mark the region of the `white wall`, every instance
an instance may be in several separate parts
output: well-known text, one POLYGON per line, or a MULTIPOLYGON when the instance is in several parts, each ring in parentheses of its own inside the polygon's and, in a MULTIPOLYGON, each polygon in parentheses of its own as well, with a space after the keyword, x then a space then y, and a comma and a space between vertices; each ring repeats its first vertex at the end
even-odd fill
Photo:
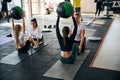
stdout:
POLYGON ((82 12, 87 12, 94 13, 96 9, 96 3, 94 3, 94 0, 81 0, 81 8, 82 12))
POLYGON ((12 0, 12 2, 8 3, 8 9, 10 9, 15 6, 20 6, 21 8, 21 0, 12 0))

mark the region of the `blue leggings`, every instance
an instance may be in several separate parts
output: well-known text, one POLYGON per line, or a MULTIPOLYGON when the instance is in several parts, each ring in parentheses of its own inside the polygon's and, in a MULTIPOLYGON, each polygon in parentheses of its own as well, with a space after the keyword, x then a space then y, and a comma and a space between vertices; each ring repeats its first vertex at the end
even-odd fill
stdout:
POLYGON ((65 58, 60 55, 60 57, 59 58, 62 63, 70 64, 74 63, 74 62, 76 59, 76 55, 78 51, 77 48, 78 50, 78 45, 75 43, 74 42, 72 49, 72 54, 69 58, 65 58))

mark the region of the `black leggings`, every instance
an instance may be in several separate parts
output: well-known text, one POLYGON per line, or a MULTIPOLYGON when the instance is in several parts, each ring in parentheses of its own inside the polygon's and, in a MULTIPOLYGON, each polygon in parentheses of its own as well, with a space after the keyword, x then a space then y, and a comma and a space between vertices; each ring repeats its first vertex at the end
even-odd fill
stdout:
POLYGON ((76 7, 75 10, 75 12, 81 12, 81 8, 80 7, 76 7))
POLYGON ((69 58, 65 58, 61 56, 61 53, 59 57, 59 58, 62 63, 70 64, 74 63, 74 62, 76 59, 76 54, 78 53, 77 50, 78 46, 75 42, 72 47, 72 54, 69 58))
POLYGON ((25 46, 19 49, 18 48, 18 53, 27 53, 27 52, 29 49, 30 45, 30 41, 28 40, 27 39, 25 46))
MULTIPOLYGON (((42 35, 42 38, 39 38, 39 42, 43 41, 44 40, 42 35)), ((34 38, 32 38, 36 41, 38 39, 34 38)))
MULTIPOLYGON (((81 52, 84 53, 86 45, 86 37, 84 37, 84 39, 82 47, 81 52)), ((80 41, 73 41, 79 45, 80 43, 80 41)))
POLYGON ((98 16, 99 16, 102 9, 101 6, 97 6, 96 9, 95 15, 97 15, 98 12, 98 16))

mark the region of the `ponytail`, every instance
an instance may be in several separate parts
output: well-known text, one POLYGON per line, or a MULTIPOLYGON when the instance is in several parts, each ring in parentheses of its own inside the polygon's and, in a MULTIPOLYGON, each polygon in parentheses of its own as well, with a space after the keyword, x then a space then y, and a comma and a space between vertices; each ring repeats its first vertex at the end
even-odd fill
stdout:
POLYGON ((65 45, 66 43, 66 39, 67 37, 65 33, 63 33, 63 41, 65 45))
POLYGON ((63 40, 64 44, 66 44, 66 40, 68 36, 70 30, 69 29, 66 25, 62 30, 63 36, 63 40))

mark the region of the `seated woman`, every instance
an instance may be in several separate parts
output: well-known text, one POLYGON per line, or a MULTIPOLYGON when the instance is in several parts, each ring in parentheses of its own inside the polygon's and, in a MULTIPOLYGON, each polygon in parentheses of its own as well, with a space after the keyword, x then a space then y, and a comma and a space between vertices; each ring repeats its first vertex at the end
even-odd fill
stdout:
POLYGON ((39 28, 37 22, 36 18, 32 18, 34 19, 31 19, 31 23, 32 27, 30 29, 29 33, 29 37, 31 41, 34 46, 34 48, 40 47, 39 46, 42 42, 43 44, 43 37, 42 33, 41 33, 39 28))
POLYGON ((74 17, 72 17, 74 24, 75 27, 72 35, 70 37, 69 34, 70 30, 69 27, 65 26, 64 26, 62 30, 63 38, 61 35, 59 29, 59 21, 60 17, 58 16, 56 24, 56 33, 59 43, 61 50, 60 59, 62 63, 66 63, 69 64, 73 63, 76 59, 77 49, 78 48, 77 44, 74 44, 74 39, 77 32, 77 25, 75 20, 74 17))
MULTIPOLYGON (((80 20, 81 16, 80 17, 80 12, 75 12, 74 15, 77 25, 78 29, 77 28, 77 33, 74 40, 76 44, 77 43, 79 46, 79 54, 80 54, 84 53, 85 49, 86 40, 85 33, 85 27, 80 24, 80 20)), ((74 26, 72 23, 70 26, 70 34, 74 33, 73 32, 74 26)))
POLYGON ((12 23, 13 37, 16 39, 14 39, 17 51, 19 52, 17 53, 27 53, 27 52, 29 49, 30 45, 30 41, 28 39, 26 42, 24 38, 25 34, 25 26, 24 15, 23 13, 22 18, 23 28, 22 26, 18 24, 14 25, 14 20, 12 17, 12 23))

